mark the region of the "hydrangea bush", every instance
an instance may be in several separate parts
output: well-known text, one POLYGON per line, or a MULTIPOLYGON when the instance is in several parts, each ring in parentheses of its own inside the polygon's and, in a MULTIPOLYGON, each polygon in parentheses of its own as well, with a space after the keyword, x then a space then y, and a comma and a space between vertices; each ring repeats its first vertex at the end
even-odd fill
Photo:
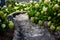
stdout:
POLYGON ((32 5, 30 9, 29 10, 28 14, 30 19, 33 23, 36 23, 40 25, 43 25, 45 21, 48 21, 47 26, 48 24, 48 28, 53 31, 55 30, 60 31, 60 0, 41 0, 37 3, 33 3, 32 1, 31 5, 32 5))
POLYGON ((7 17, 7 13, 2 13, 4 12, 0 11, 0 34, 2 34, 8 30, 8 29, 12 29, 14 26, 13 22, 8 19, 7 17))
MULTIPOLYGON (((7 29, 9 25, 10 28, 13 28, 13 24, 14 26, 13 22, 8 19, 7 18, 7 17, 10 13, 15 12, 22 11, 20 12, 25 11, 26 11, 29 17, 30 21, 39 25, 44 25, 44 22, 47 21, 48 21, 47 26, 48 24, 48 28, 53 31, 55 30, 60 31, 60 0, 39 0, 39 2, 33 1, 27 2, 29 3, 25 2, 21 2, 9 1, 5 3, 7 4, 3 7, 2 8, 0 7, 1 10, 0 10, 0 25, 3 25, 1 26, 3 29, 6 28, 7 25, 7 29), (5 15, 1 17, 1 15, 4 14, 5 15), (2 10, 3 13, 1 14, 1 12, 2 10), (4 18, 4 16, 5 16, 5 17, 4 18), (1 19, 2 18, 4 19, 1 19), (5 22, 5 20, 6 20, 6 21, 5 22), (1 23, 1 21, 2 21, 2 22, 1 23), (8 21, 8 22, 7 23, 7 21, 8 21), (9 23, 9 24, 8 25, 8 23, 9 23)), ((1 27, 0 29, 1 31, 1 27)))

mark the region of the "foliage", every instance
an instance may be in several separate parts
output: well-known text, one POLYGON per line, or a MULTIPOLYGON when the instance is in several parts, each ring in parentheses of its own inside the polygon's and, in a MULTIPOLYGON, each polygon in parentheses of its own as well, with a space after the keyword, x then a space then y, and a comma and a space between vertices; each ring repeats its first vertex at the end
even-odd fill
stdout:
MULTIPOLYGON (((0 22, 0 25, 3 25, 4 27, 3 29, 6 28, 5 26, 7 26, 8 29, 8 25, 10 25, 13 26, 14 24, 12 22, 11 23, 9 23, 10 21, 9 19, 7 19, 7 15, 9 15, 10 13, 12 13, 12 12, 18 12, 18 11, 22 11, 23 12, 23 11, 26 11, 28 15, 31 22, 41 25, 43 25, 45 21, 48 21, 48 23, 47 24, 50 29, 50 30, 54 31, 54 30, 57 30, 60 31, 60 1, 59 0, 41 0, 39 2, 36 2, 36 1, 31 1, 27 3, 27 2, 15 2, 15 1, 8 1, 8 2, 7 1, 5 6, 1 8, 0 6, 0 8, 1 10, 0 11, 2 11, 2 13, 0 12, 0 21, 2 21, 2 22, 0 22), (13 25, 11 25, 11 23, 13 24, 13 25), (3 17, 2 15, 4 15, 3 17), (8 21, 7 23, 6 21, 8 21), (2 18, 2 19, 1 18, 2 18), (8 23, 9 23, 9 24, 8 23)), ((9 26, 10 28, 13 28, 9 26)), ((0 30, 1 30, 1 27, 0 30)))

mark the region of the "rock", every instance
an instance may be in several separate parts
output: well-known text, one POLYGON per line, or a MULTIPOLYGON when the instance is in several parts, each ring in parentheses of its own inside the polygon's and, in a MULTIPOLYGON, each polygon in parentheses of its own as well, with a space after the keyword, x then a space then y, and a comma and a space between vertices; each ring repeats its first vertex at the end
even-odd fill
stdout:
POLYGON ((55 31, 54 34, 57 40, 60 40, 60 31, 55 31))
MULTIPOLYGON (((15 25, 15 29, 14 32, 15 30, 13 40, 55 40, 55 37, 51 34, 50 33, 47 29, 48 28, 44 28, 44 26, 40 26, 36 24, 30 22, 27 14, 24 13, 23 15, 20 11, 20 14, 15 16, 16 17, 11 16, 11 15, 7 17, 11 17, 9 18, 13 17, 12 20, 13 18, 12 22, 13 21, 15 25)), ((13 15, 13 14, 12 13, 12 15, 13 15)))

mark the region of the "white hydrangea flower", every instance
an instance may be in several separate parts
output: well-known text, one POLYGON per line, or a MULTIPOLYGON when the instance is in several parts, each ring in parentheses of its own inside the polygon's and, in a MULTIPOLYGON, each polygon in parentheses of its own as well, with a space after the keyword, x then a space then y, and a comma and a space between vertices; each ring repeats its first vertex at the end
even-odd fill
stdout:
POLYGON ((41 11, 41 13, 44 13, 44 11, 41 11))
POLYGON ((44 0, 44 3, 46 3, 50 2, 50 0, 44 0))
POLYGON ((8 11, 8 8, 5 10, 8 11))
POLYGON ((20 3, 19 1, 19 5, 22 5, 21 1, 20 3))
POLYGON ((26 10, 30 9, 27 7, 28 8, 23 8, 26 10))
POLYGON ((20 7, 14 7, 14 9, 18 9, 20 7))
POLYGON ((54 8, 58 8, 59 6, 60 5, 56 4, 55 3, 54 8))
POLYGON ((38 8, 39 6, 38 2, 36 5, 35 3, 35 8, 38 8))
POLYGON ((27 10, 25 7, 24 10, 27 10))
POLYGON ((8 6, 11 7, 11 4, 8 6))
POLYGON ((60 2, 60 0, 57 1, 60 2))
POLYGON ((30 0, 30 3, 34 2, 32 1, 34 0, 30 0))
POLYGON ((19 5, 17 2, 14 4, 19 5))
POLYGON ((1 23, 1 18, 0 21, 1 23))
POLYGON ((14 3, 17 4, 17 3, 18 2, 14 3))
POLYGON ((20 10, 23 11, 23 9, 20 10))
POLYGON ((60 14, 59 12, 57 16, 60 16, 60 14))
POLYGON ((7 26, 4 24, 2 24, 2 27, 5 28, 7 26))
POLYGON ((29 7, 26 8, 29 9, 29 7))
POLYGON ((51 18, 51 16, 49 16, 48 19, 49 21, 51 18))
POLYGON ((2 6, 5 7, 6 7, 6 5, 2 6))
POLYGON ((53 14, 56 15, 56 13, 53 14))
POLYGON ((37 1, 34 1, 34 3, 37 3, 37 1))
POLYGON ((47 11, 47 8, 45 7, 43 7, 43 11, 47 11))
POLYGON ((23 6, 26 6, 24 3, 23 6))

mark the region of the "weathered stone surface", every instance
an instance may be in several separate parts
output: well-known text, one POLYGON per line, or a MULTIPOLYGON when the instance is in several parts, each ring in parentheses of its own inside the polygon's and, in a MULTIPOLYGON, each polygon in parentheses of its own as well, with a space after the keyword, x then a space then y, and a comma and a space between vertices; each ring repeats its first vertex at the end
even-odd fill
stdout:
POLYGON ((30 22, 28 17, 27 14, 22 14, 21 12, 21 14, 14 17, 13 18, 13 14, 7 17, 12 18, 10 19, 14 22, 15 26, 15 30, 13 40, 55 40, 54 36, 51 34, 49 32, 46 27, 45 29, 44 26, 40 26, 36 24, 30 22))

